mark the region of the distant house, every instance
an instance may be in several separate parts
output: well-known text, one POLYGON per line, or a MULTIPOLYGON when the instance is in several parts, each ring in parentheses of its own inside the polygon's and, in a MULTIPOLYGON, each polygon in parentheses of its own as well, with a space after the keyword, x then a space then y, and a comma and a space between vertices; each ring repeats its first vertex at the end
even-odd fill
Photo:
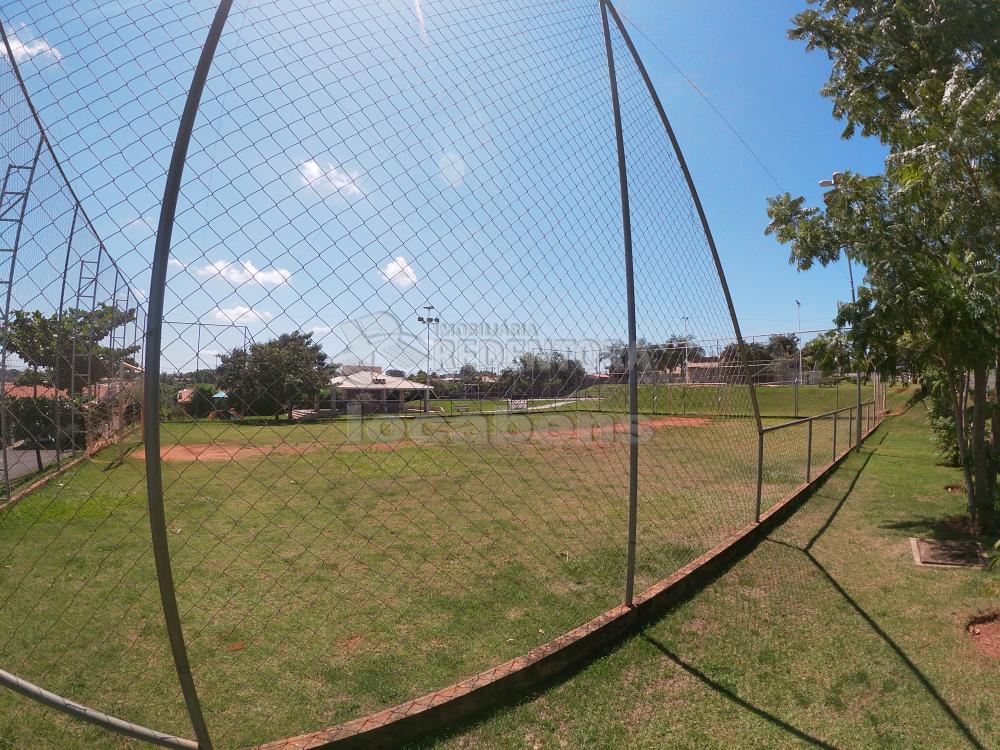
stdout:
POLYGON ((409 393, 431 391, 433 387, 397 376, 382 373, 381 367, 367 366, 348 366, 341 367, 343 374, 331 379, 331 406, 336 410, 338 401, 344 402, 348 412, 362 414, 404 411, 406 398, 409 393), (338 398, 338 394, 342 394, 343 398, 338 398))
POLYGON ((15 399, 26 398, 67 398, 69 394, 65 390, 45 385, 18 385, 11 383, 4 383, 4 397, 15 399))

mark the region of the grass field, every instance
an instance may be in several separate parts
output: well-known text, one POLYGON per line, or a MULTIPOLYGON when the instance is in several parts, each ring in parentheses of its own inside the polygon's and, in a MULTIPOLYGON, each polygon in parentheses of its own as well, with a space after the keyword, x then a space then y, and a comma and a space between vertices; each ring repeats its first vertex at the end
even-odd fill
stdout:
MULTIPOLYGON (((319 424, 237 425, 214 422, 163 425, 164 483, 175 580, 193 669, 218 747, 239 747, 336 723, 421 694, 530 649, 621 601, 627 514, 627 435, 622 414, 569 411, 491 417, 467 415, 430 419, 342 421, 319 424), (221 460, 207 460, 206 450, 227 446, 221 460)), ((159 730, 190 736, 165 639, 150 552, 143 469, 137 450, 123 459, 111 448, 0 515, 0 666, 55 692, 159 730)), ((651 584, 753 519, 757 435, 747 419, 681 419, 645 416, 641 430, 637 590, 651 584)), ((0 747, 76 747, 128 743, 4 693, 0 692, 0 747)), ((786 429, 773 439, 765 466, 765 507, 804 480, 805 441, 786 429)), ((833 424, 816 423, 813 467, 827 463, 833 424)), ((838 441, 846 446, 848 426, 841 420, 838 441)))
POLYGON ((963 497, 944 488, 962 481, 959 470, 939 466, 931 444, 925 410, 920 403, 882 427, 857 456, 850 457, 814 494, 807 504, 767 541, 694 598, 582 672, 526 702, 500 709, 479 723, 420 746, 440 750, 467 748, 800 748, 1000 748, 1000 697, 997 662, 974 648, 964 630, 969 617, 1000 604, 1000 571, 919 568, 912 561, 908 537, 950 537, 955 531, 950 520, 963 512, 963 497))
MULTIPOLYGON (((656 414, 735 414, 740 415, 752 413, 747 386, 703 384, 697 385, 673 384, 640 385, 638 403, 640 412, 656 414)), ((855 382, 841 381, 835 386, 757 385, 756 392, 761 415, 767 417, 787 417, 817 415, 856 404, 856 386, 855 382)), ((599 399, 600 408, 613 411, 626 411, 628 407, 628 388, 624 385, 591 386, 580 393, 584 396, 599 399)), ((862 399, 867 400, 873 397, 873 384, 865 381, 862 385, 862 399)))

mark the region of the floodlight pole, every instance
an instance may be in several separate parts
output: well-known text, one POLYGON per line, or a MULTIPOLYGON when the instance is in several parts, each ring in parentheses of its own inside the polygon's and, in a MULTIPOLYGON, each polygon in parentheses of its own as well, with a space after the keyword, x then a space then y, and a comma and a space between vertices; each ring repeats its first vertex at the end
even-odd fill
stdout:
POLYGON ((430 367, 431 369, 431 357, 430 328, 433 323, 439 322, 439 318, 432 317, 430 313, 435 309, 433 305, 428 304, 421 308, 427 311, 427 316, 418 316, 418 322, 425 324, 427 328, 427 352, 424 399, 423 410, 425 414, 429 414, 429 404, 431 380, 430 367))
POLYGON ((795 391, 795 417, 799 417, 799 389, 803 383, 803 369, 801 337, 801 302, 796 299, 797 327, 797 334, 799 341, 797 342, 798 356, 798 376, 795 391))

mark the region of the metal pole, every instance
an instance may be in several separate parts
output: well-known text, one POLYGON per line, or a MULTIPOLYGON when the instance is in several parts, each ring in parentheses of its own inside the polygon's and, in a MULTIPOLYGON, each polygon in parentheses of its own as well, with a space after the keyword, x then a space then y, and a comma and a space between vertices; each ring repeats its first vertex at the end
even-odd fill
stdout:
POLYGON ((806 483, 808 484, 811 480, 811 465, 813 441, 813 421, 810 417, 808 424, 807 453, 806 468, 806 483))
POLYGON ((40 703, 71 716, 123 735, 164 747, 180 750, 198 750, 198 745, 192 741, 171 736, 109 715, 67 699, 20 678, 4 670, 0 670, 0 684, 40 703))
POLYGON ((194 73, 180 121, 165 185, 151 270, 150 292, 148 301, 143 402, 146 418, 143 425, 146 459, 148 506, 154 558, 165 622, 176 670, 186 706, 200 749, 211 749, 211 741, 188 660, 173 582, 164 508, 161 469, 159 420, 161 345, 165 290, 172 235, 178 200, 187 154, 201 99, 216 50, 232 5, 232 0, 221 0, 210 28, 194 73))
POLYGON ((601 0, 602 21, 609 75, 616 138, 623 226, 624 254, 628 315, 628 348, 630 437, 629 446, 629 486, 628 541, 626 565, 625 604, 631 608, 633 602, 637 528, 638 448, 638 405, 636 320, 632 244, 626 158, 618 88, 609 25, 607 0, 601 0))
POLYGON ((750 373, 746 349, 728 285, 715 242, 700 199, 678 141, 650 77, 619 14, 610 0, 602 0, 602 5, 610 11, 641 75, 671 143, 684 176, 701 223, 714 262, 730 315, 738 345, 742 364, 747 375, 751 403, 758 432, 763 429, 757 397, 750 373))
POLYGON ((424 393, 424 410, 425 414, 429 412, 430 387, 431 381, 430 371, 431 365, 430 340, 430 324, 428 321, 426 325, 427 331, 427 358, 426 381, 425 385, 427 386, 424 393))
POLYGON ((762 499, 763 469, 764 445, 764 433, 761 429, 758 433, 757 473, 755 522, 759 524, 761 515, 762 499))
POLYGON ((74 204, 73 215, 68 239, 61 284, 59 306, 57 314, 56 334, 57 338, 56 345, 56 358, 53 377, 55 392, 54 406, 56 415, 56 463, 58 467, 61 462, 61 440, 62 436, 61 415, 61 398, 59 384, 59 365, 61 360, 62 322, 65 300, 66 283, 79 209, 79 204, 74 204))
MULTIPOLYGON (((43 134, 41 134, 27 179, 16 231, 10 254, 10 266, 8 276, 3 315, 3 327, 0 337, 2 341, 2 355, 0 355, 0 389, 6 391, 7 371, 7 360, 10 311, 16 261, 28 202, 35 173, 45 139, 43 134)), ((0 407, 0 439, 2 443, 3 475, 8 501, 11 497, 11 488, 8 464, 7 445, 9 438, 7 420, 7 396, 3 392, 0 407)), ((14 59, 8 44, 10 60, 14 59)), ((6 191, 6 178, 4 188, 6 191)))
POLYGON ((838 423, 838 419, 839 411, 835 411, 833 417, 833 438, 832 442, 833 448, 833 461, 836 461, 837 455, 837 441, 838 423))

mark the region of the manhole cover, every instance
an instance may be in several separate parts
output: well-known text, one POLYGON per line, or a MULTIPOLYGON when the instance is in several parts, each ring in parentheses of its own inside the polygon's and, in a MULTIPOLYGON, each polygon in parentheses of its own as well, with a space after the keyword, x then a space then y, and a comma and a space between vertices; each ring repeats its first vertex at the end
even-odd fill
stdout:
POLYGON ((927 565, 957 567, 985 567, 986 559, 981 546, 978 542, 967 540, 944 540, 910 539, 914 560, 919 565, 927 565))

